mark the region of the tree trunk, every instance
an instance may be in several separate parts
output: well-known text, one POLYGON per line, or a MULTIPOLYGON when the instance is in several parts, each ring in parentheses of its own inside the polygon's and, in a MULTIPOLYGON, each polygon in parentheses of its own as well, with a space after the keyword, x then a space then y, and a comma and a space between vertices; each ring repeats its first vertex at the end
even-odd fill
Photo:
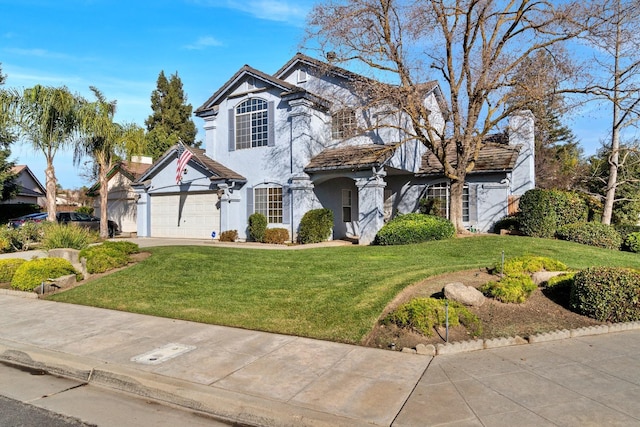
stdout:
POLYGON ((462 203, 463 199, 463 195, 464 181, 458 180, 452 180, 450 184, 449 217, 451 221, 454 225, 458 233, 466 233, 467 231, 464 226, 463 221, 462 203))
POLYGON ((54 222, 57 222, 56 215, 56 196, 57 184, 55 176, 55 172, 52 158, 47 158, 47 167, 45 171, 45 175, 46 181, 45 185, 46 187, 46 192, 47 220, 54 222))
POLYGON ((108 227, 108 188, 107 169, 102 163, 99 167, 100 196, 100 236, 103 238, 109 238, 108 227))

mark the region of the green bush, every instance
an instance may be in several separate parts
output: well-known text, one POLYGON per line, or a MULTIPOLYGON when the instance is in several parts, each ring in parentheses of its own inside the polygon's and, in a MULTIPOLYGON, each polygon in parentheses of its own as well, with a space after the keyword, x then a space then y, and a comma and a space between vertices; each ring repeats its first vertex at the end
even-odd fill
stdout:
POLYGON ((520 213, 510 215, 506 216, 497 221, 493 226, 493 231, 499 234, 501 230, 516 231, 520 231, 520 213))
POLYGON ((528 191, 520 198, 519 203, 520 214, 519 217, 520 231, 529 236, 535 237, 550 238, 554 236, 559 227, 568 224, 587 220, 588 212, 587 206, 583 198, 579 194, 572 192, 557 190, 534 189, 528 191))
POLYGON ((283 228, 268 228, 265 232, 264 243, 275 244, 283 244, 289 240, 289 233, 287 229, 283 228))
POLYGON ((522 274, 520 275, 506 276, 498 281, 492 281, 483 285, 478 289, 485 295, 505 303, 524 303, 531 294, 537 287, 531 278, 528 274, 522 274))
POLYGON ((303 216, 300 223, 300 227, 298 235, 298 242, 302 244, 318 243, 327 240, 331 235, 334 219, 333 212, 329 209, 315 209, 306 212, 303 216))
POLYGON ((227 230, 220 233, 219 240, 222 242, 235 242, 238 238, 238 234, 237 230, 227 230))
POLYGON ((11 281, 16 271, 19 266, 26 262, 24 259, 17 258, 13 259, 4 259, 0 260, 0 283, 7 283, 11 281))
MULTIPOLYGON (((382 319, 382 324, 394 324, 402 328, 409 328, 427 336, 431 336, 435 326, 445 326, 446 319, 445 314, 445 309, 446 300, 431 298, 415 298, 410 301, 401 305, 382 319)), ((450 301, 448 310, 449 320, 449 325, 453 327, 462 324, 475 336, 479 335, 482 331, 482 326, 480 320, 464 306, 456 302, 450 301)))
POLYGON ((79 226, 54 223, 52 224, 47 224, 44 230, 44 237, 41 243, 45 249, 68 248, 82 250, 90 244, 99 240, 99 236, 97 232, 79 226))
POLYGON ((602 248, 619 250, 622 243, 620 235, 613 226, 596 222, 583 222, 564 225, 557 230, 557 237, 560 239, 602 248))
POLYGON ((640 232, 632 232, 634 233, 629 233, 624 241, 624 246, 625 250, 636 253, 640 252, 640 232))
POLYGON ((440 217, 415 213, 403 215, 399 215, 387 223, 381 228, 376 236, 375 243, 381 245, 395 245, 417 243, 428 241, 452 238, 455 234, 455 226, 448 220, 440 217))
POLYGON ((5 252, 26 251, 32 249, 42 241, 44 234, 44 229, 50 224, 46 223, 41 223, 31 222, 27 221, 23 226, 16 228, 0 228, 0 250, 5 252))
POLYGON ((140 252, 139 245, 135 243, 127 241, 104 241, 101 246, 105 248, 115 249, 124 253, 128 255, 134 254, 140 252))
POLYGON ((603 322, 617 322, 640 321, 640 271, 609 267, 592 267, 576 273, 571 291, 570 302, 571 308, 579 313, 603 322))
POLYGON ((504 271, 501 271, 502 268, 501 261, 498 261, 491 269, 492 274, 499 274, 501 273, 508 276, 516 275, 529 274, 542 271, 563 271, 568 270, 568 267, 562 262, 546 257, 527 255, 524 256, 516 257, 505 260, 504 267, 504 271))
MULTIPOLYGON (((623 242, 625 242, 629 234, 636 233, 640 232, 640 226, 625 225, 615 224, 617 225, 613 225, 620 235, 623 242)), ((629 250, 626 246, 622 246, 624 250, 629 250)))
POLYGON ((250 238, 254 241, 259 242, 263 242, 268 223, 265 215, 260 213, 255 213, 250 215, 248 221, 249 222, 248 229, 250 238))
POLYGON ((129 261, 129 255, 120 248, 102 244, 100 245, 92 246, 82 250, 79 255, 80 258, 86 258, 86 262, 87 272, 92 274, 101 273, 109 270, 127 265, 129 261))
POLYGON ((24 291, 32 291, 45 280, 52 279, 71 274, 77 274, 70 262, 62 258, 42 258, 29 261, 24 263, 18 267, 12 279, 11 284, 12 288, 24 291))
POLYGON ((75 210, 77 211, 74 212, 87 214, 89 215, 93 215, 94 213, 94 208, 90 206, 82 206, 75 210))

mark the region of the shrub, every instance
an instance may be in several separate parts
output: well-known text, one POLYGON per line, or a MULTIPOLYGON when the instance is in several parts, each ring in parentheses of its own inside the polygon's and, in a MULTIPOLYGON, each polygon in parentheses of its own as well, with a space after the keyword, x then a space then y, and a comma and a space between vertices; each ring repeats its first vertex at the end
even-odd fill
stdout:
POLYGON ((528 274, 522 274, 520 275, 506 276, 497 282, 493 281, 487 283, 481 286, 479 289, 485 295, 505 303, 523 303, 537 287, 531 278, 528 274))
POLYGON ((257 242, 263 242, 266 229, 268 224, 267 219, 265 215, 260 213, 255 213, 250 215, 248 220, 249 224, 248 229, 250 238, 257 242))
POLYGON ((86 258, 86 262, 87 272, 92 274, 101 273, 109 270, 127 265, 129 261, 129 255, 119 248, 103 244, 100 245, 92 246, 82 250, 79 255, 80 258, 86 258))
POLYGON ((640 272, 621 268, 603 267, 592 267, 576 273, 571 291, 570 302, 571 308, 579 313, 603 322, 617 322, 636 321, 640 320, 640 272))
POLYGON ((71 274, 77 274, 70 262, 62 258, 42 258, 29 261, 24 263, 18 267, 11 281, 11 287, 15 289, 26 291, 31 291, 47 279, 52 279, 71 274))
POLYGON ((501 271, 502 268, 501 261, 498 261, 491 269, 492 274, 503 274, 509 276, 515 275, 530 274, 541 271, 563 271, 568 270, 567 266, 561 262, 547 257, 526 255, 524 256, 507 259, 504 264, 504 271, 501 271))
POLYGON ((439 240, 451 238, 455 235, 455 226, 448 220, 440 217, 415 213, 403 215, 399 215, 381 228, 376 236, 375 243, 382 245, 393 245, 417 243, 434 240, 439 240))
POLYGON ((5 252, 24 251, 30 250, 42 240, 44 234, 44 230, 49 224, 45 223, 27 222, 24 225, 18 228, 0 228, 0 249, 5 252))
POLYGON ((640 232, 632 232, 634 233, 629 233, 624 241, 624 246, 625 250, 636 253, 640 252, 640 232))
POLYGON ((501 230, 516 231, 520 231, 520 217, 519 213, 515 213, 517 214, 512 214, 504 217, 496 222, 493 227, 493 231, 496 233, 500 233, 501 230))
POLYGON ((42 241, 44 249, 67 248, 81 250, 85 248, 91 243, 99 240, 99 236, 96 232, 83 227, 78 226, 53 223, 46 226, 44 232, 44 237, 42 241))
POLYGON ((277 244, 283 244, 289 240, 289 233, 287 229, 283 228, 270 228, 265 231, 264 243, 277 244))
POLYGON ((578 193, 556 190, 535 189, 527 191, 519 200, 520 218, 520 231, 529 236, 536 237, 550 238, 554 236, 557 229, 566 224, 583 221, 587 220, 588 211, 587 206, 583 198, 578 193))
POLYGON ((12 279, 18 267, 27 261, 23 259, 15 258, 17 259, 4 259, 0 260, 0 283, 11 282, 12 279))
MULTIPOLYGON (((634 233, 640 232, 640 226, 627 225, 623 225, 617 224, 614 226, 620 235, 623 242, 626 242, 627 237, 631 234, 634 233)), ((623 245, 623 249, 628 250, 630 250, 625 246, 627 245, 623 245)))
POLYGON ((139 245, 132 242, 126 241, 106 241, 102 243, 102 247, 107 248, 115 249, 124 253, 128 255, 138 253, 140 252, 139 245))
POLYGON ((602 248, 619 250, 622 242, 620 234, 616 231, 614 227, 610 225, 594 222, 583 222, 579 223, 574 223, 565 225, 559 228, 556 235, 560 239, 602 248))
POLYGON ((94 208, 90 206, 82 206, 75 210, 77 211, 74 212, 87 214, 89 215, 93 215, 94 213, 94 208))
POLYGON ((317 243, 327 240, 331 235, 334 219, 333 212, 329 209, 315 209, 306 212, 303 216, 300 223, 300 227, 298 235, 298 242, 302 244, 317 243))
MULTIPOLYGON (((431 298, 415 298, 410 301, 401 305, 382 319, 382 324, 394 324, 402 328, 409 328, 427 336, 431 336, 434 327, 439 326, 444 326, 446 321, 445 313, 445 309, 446 300, 431 298)), ((449 320, 449 325, 453 327, 462 324, 475 336, 480 335, 482 328, 480 320, 466 308, 457 302, 450 301, 448 310, 449 320)))
POLYGON ((235 242, 238 238, 238 234, 237 230, 227 230, 220 233, 219 240, 222 242, 235 242))

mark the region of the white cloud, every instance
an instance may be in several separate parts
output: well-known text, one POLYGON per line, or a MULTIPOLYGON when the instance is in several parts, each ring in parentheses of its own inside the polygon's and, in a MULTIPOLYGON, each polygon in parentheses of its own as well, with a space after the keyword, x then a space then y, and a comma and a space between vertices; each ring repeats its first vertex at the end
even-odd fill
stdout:
POLYGON ((304 25, 306 17, 311 8, 312 2, 308 0, 248 0, 244 1, 232 0, 193 0, 194 4, 210 7, 234 9, 251 15, 260 19, 283 22, 298 26, 304 25))
POLYGON ((53 52, 43 49, 34 48, 30 49, 10 48, 4 50, 12 54, 23 56, 37 57, 49 59, 57 59, 72 60, 77 59, 67 54, 61 53, 53 52))
POLYGON ((199 38, 196 42, 185 46, 186 49, 193 50, 201 50, 210 47, 223 46, 222 42, 213 37, 209 36, 205 36, 199 38))

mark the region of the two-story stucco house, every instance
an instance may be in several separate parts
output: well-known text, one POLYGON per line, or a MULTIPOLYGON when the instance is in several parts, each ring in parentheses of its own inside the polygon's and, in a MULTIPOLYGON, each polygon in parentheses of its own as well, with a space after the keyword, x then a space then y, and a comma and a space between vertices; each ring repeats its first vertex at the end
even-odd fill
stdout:
MULTIPOLYGON (((194 154, 186 166, 176 174, 178 146, 169 150, 132 185, 138 196, 138 236, 210 238, 213 231, 237 230, 241 239, 247 237, 248 216, 257 211, 266 215, 270 227, 286 227, 294 240, 303 214, 314 208, 330 208, 334 214, 333 239, 351 238, 368 245, 386 221, 398 214, 417 211, 421 197, 443 199, 443 214, 447 215, 448 183, 437 160, 422 143, 404 138, 405 117, 391 110, 371 110, 352 88, 351 83, 360 76, 298 53, 272 76, 245 65, 194 112, 204 120, 205 149, 188 149, 194 154)), ((467 227, 488 232, 495 222, 508 213, 510 202, 534 186, 533 135, 532 114, 524 113, 511 118, 508 132, 488 138, 481 152, 475 170, 469 174, 464 196, 464 221, 467 227)), ((442 108, 446 104, 436 82, 424 84, 424 103, 431 113, 433 122, 444 124, 442 108)))

